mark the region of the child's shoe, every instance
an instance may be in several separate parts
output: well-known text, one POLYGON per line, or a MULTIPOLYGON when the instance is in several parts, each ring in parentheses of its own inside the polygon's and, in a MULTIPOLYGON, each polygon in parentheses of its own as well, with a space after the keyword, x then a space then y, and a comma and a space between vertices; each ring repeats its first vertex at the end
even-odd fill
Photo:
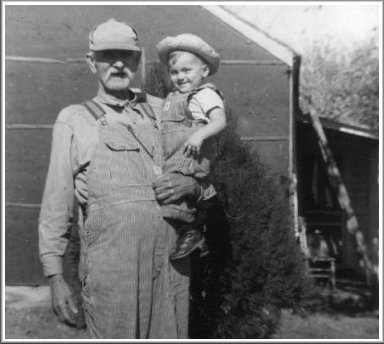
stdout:
POLYGON ((199 255, 201 259, 202 258, 208 256, 210 252, 209 253, 209 249, 204 238, 203 239, 204 241, 202 243, 199 247, 200 253, 199 255))
POLYGON ((173 260, 184 258, 192 252, 197 248, 201 246, 205 241, 200 231, 195 229, 190 229, 192 230, 188 230, 178 237, 176 243, 176 248, 174 252, 170 255, 170 259, 173 260))

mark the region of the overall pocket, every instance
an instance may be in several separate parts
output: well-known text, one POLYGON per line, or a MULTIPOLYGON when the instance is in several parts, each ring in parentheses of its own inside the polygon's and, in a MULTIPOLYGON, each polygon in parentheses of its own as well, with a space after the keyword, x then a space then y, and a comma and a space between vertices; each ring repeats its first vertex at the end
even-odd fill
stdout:
POLYGON ((172 157, 176 154, 179 156, 182 154, 184 145, 187 140, 190 136, 196 130, 193 126, 193 123, 187 119, 183 119, 178 121, 174 120, 170 120, 164 119, 162 122, 162 136, 161 136, 164 153, 165 159, 172 157))
POLYGON ((141 155, 141 149, 138 143, 134 141, 130 141, 115 139, 104 141, 108 149, 109 166, 110 174, 113 184, 119 188, 142 185, 147 183, 147 176, 142 156, 141 155))

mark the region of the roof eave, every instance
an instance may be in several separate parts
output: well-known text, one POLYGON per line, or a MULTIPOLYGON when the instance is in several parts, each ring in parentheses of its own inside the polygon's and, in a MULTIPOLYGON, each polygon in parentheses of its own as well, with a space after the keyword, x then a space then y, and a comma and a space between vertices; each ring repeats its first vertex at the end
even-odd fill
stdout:
MULTIPOLYGON (((363 137, 375 140, 379 140, 379 133, 373 130, 368 129, 349 124, 342 123, 325 117, 319 117, 321 123, 323 127, 329 129, 352 135, 357 136, 363 137)), ((310 123, 310 116, 304 115, 300 115, 296 118, 301 122, 306 123, 310 123)))
POLYGON ((247 38, 263 48, 276 57, 285 63, 290 67, 293 67, 294 61, 298 55, 292 50, 286 46, 282 44, 276 40, 270 37, 265 33, 251 25, 246 22, 234 14, 228 11, 220 6, 216 5, 202 5, 202 7, 213 15, 218 18, 237 31, 247 38))

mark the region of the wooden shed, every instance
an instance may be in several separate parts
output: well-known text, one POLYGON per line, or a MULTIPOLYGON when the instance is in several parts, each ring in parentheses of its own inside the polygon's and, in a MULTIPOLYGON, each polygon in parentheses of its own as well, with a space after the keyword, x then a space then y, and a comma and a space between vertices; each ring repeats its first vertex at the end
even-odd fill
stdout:
MULTIPOLYGON (((325 238, 328 250, 327 255, 335 259, 338 276, 353 278, 363 277, 365 273, 364 266, 360 265, 361 258, 357 251, 356 239, 348 230, 346 223, 346 215, 339 203, 337 193, 329 180, 317 136, 308 116, 299 116, 296 123, 298 198, 299 207, 298 215, 305 220, 308 234, 318 231, 325 238)), ((320 118, 321 125, 324 129, 328 142, 329 147, 340 171, 340 176, 348 193, 352 207, 358 222, 359 230, 363 233, 364 243, 367 247, 368 258, 374 266, 378 266, 379 224, 379 194, 378 190, 379 176, 379 138, 378 133, 368 128, 344 124, 327 118, 320 118)))
POLYGON ((145 50, 145 58, 135 86, 140 87, 154 62, 158 60, 154 46, 165 36, 188 32, 197 34, 215 47, 222 56, 222 63, 218 74, 211 79, 224 93, 228 107, 238 119, 238 132, 244 141, 259 152, 277 176, 288 177, 293 165, 294 121, 294 110, 296 98, 294 53, 233 16, 229 18, 217 6, 155 5, 37 5, 8 5, 4 6, 5 24, 5 280, 7 285, 35 285, 45 283, 38 255, 38 218, 49 158, 52 126, 60 110, 69 104, 78 103, 95 95, 97 83, 84 61, 88 46, 88 35, 94 24, 113 18, 130 22, 138 32, 140 40, 145 50))
MULTIPOLYGON (((130 22, 138 32, 145 54, 134 86, 140 88, 148 82, 151 69, 158 60, 154 46, 165 36, 188 32, 197 34, 215 47, 223 58, 218 74, 211 79, 224 93, 228 107, 237 119, 237 132, 250 148, 259 154, 283 183, 297 179, 297 187, 292 188, 291 203, 294 218, 305 216, 311 211, 308 197, 314 189, 313 171, 316 163, 309 166, 308 161, 318 161, 318 149, 313 132, 305 117, 300 117, 298 99, 299 57, 288 47, 276 41, 260 30, 218 6, 176 5, 60 5, 53 3, 46 5, 14 5, 10 3, 4 6, 5 28, 5 114, 5 284, 10 285, 36 285, 45 283, 38 255, 38 218, 49 158, 53 124, 60 110, 67 105, 81 102, 94 96, 97 89, 96 81, 85 63, 85 55, 88 50, 88 35, 94 24, 113 18, 130 22)), ((360 207, 357 215, 372 239, 377 235, 378 223, 377 165, 378 138, 346 133, 323 120, 333 148, 342 161, 342 171, 351 190, 354 203, 360 207), (363 173, 370 175, 360 179, 363 173)), ((343 240, 350 240, 349 249, 344 249, 343 262, 356 269, 356 254, 352 238, 346 236, 343 240)), ((319 184, 318 199, 327 203, 327 194, 321 191, 324 184, 319 184)), ((325 176, 318 171, 316 182, 325 176)))

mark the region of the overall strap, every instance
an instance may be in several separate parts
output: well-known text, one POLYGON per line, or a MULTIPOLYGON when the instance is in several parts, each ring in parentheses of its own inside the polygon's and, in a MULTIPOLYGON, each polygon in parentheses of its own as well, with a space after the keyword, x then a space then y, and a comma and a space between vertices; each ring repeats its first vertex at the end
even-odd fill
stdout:
POLYGON ((140 109, 147 115, 147 117, 155 121, 158 127, 159 127, 160 121, 158 117, 153 110, 153 108, 147 102, 147 98, 146 93, 136 93, 137 99, 137 104, 140 109))
POLYGON ((147 103, 138 103, 139 106, 142 111, 150 118, 154 120, 156 120, 156 116, 151 106, 147 103))
POLYGON ((88 111, 95 119, 95 120, 99 120, 99 118, 102 122, 102 124, 105 124, 102 118, 102 116, 104 116, 106 112, 105 111, 101 106, 92 99, 91 99, 82 103, 88 111))
MULTIPOLYGON (((103 117, 106 113, 104 109, 97 103, 92 99, 83 102, 82 104, 88 111, 93 117, 96 121, 100 120, 103 125, 106 125, 106 121, 104 117, 103 117)), ((74 196, 73 205, 73 221, 70 235, 72 240, 76 242, 80 241, 79 240, 78 228, 76 227, 78 226, 79 210, 80 205, 76 196, 74 196)), ((87 214, 83 213, 83 217, 85 218, 87 214)))
MULTIPOLYGON (((80 241, 78 224, 79 218, 79 211, 80 205, 76 196, 73 197, 73 202, 72 225, 69 234, 69 240, 73 242, 74 244, 78 245, 80 241)), ((94 118, 96 121, 100 119, 102 123, 106 120, 101 117, 105 115, 104 109, 97 103, 93 99, 83 102, 82 104, 94 118)), ((83 213, 83 219, 87 215, 83 213)))

